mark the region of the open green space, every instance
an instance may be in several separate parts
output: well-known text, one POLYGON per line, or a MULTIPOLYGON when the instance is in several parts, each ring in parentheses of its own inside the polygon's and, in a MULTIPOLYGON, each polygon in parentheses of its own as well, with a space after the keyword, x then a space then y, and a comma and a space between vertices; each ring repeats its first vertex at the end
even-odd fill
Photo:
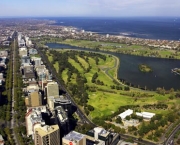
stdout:
MULTIPOLYGON (((117 68, 120 64, 120 61, 115 57, 110 55, 86 52, 64 50, 62 51, 51 50, 46 54, 49 60, 55 64, 60 64, 59 69, 55 68, 64 82, 66 87, 70 92, 74 100, 90 119, 92 119, 95 124, 101 125, 106 124, 105 121, 116 122, 117 113, 118 114, 125 110, 129 109, 133 109, 135 111, 142 112, 142 111, 155 113, 157 116, 150 122, 144 122, 141 120, 139 127, 135 128, 131 128, 131 127, 126 130, 121 129, 122 133, 126 131, 138 137, 141 137, 158 142, 160 141, 160 137, 170 125, 174 122, 176 123, 180 119, 178 115, 178 111, 180 107, 180 92, 175 92, 174 89, 168 90, 164 90, 163 88, 159 88, 155 91, 151 91, 141 90, 137 88, 128 87, 116 81, 117 79, 117 68), (156 130, 152 127, 152 126, 156 126, 156 130)), ((148 69, 148 68, 145 64, 145 68, 148 69)), ((138 47, 134 47, 138 49, 138 47)))
POLYGON ((180 59, 180 53, 178 50, 168 49, 158 48, 147 46, 137 45, 125 44, 109 42, 105 42, 95 41, 85 40, 67 39, 64 40, 60 38, 42 37, 39 41, 38 39, 39 46, 42 46, 49 42, 56 43, 66 44, 79 47, 96 49, 96 50, 100 49, 101 50, 111 51, 126 54, 135 55, 147 57, 156 57, 161 58, 176 59, 180 59))
MULTIPOLYGON (((106 61, 101 58, 97 59, 99 60, 98 64, 96 64, 96 55, 95 57, 89 56, 84 56, 83 58, 79 56, 78 52, 77 51, 75 55, 76 59, 72 59, 71 57, 68 57, 68 62, 79 72, 82 77, 86 78, 87 82, 85 84, 90 88, 95 90, 91 91, 87 90, 89 101, 86 103, 94 107, 94 110, 90 112, 89 117, 93 118, 101 116, 106 116, 110 115, 117 110, 120 106, 131 105, 139 105, 141 106, 147 104, 152 104, 162 102, 164 102, 170 106, 174 103, 174 100, 170 100, 169 98, 170 94, 162 95, 155 92, 148 92, 149 96, 142 97, 141 93, 143 93, 147 91, 142 90, 138 89, 133 89, 133 88, 129 91, 125 91, 123 88, 125 86, 121 86, 122 88, 121 90, 114 89, 113 90, 111 86, 118 86, 114 82, 108 75, 115 77, 117 72, 117 68, 115 66, 114 68, 115 61, 116 59, 112 56, 105 55, 106 57, 106 61), (94 84, 92 81, 92 78, 95 73, 99 74, 98 75, 94 84), (136 94, 136 97, 129 95, 132 93, 136 94), (90 70, 87 72, 88 67, 89 67, 91 66, 90 70), (106 74, 105 70, 107 69, 109 70, 106 74)), ((70 68, 66 68, 61 74, 63 80, 64 80, 65 84, 76 84, 77 77, 77 73, 73 73, 69 76, 68 75, 68 69, 70 68), (69 82, 67 78, 70 77, 69 82)), ((150 111, 152 112, 156 112, 161 113, 167 112, 167 110, 158 110, 154 109, 150 111)), ((49 60, 52 61, 52 57, 54 58, 53 54, 49 53, 50 54, 45 54, 47 55, 49 60)), ((64 51, 61 53, 71 53, 68 51, 64 51)), ((84 55, 88 54, 88 52, 87 51, 84 55)), ((144 112, 145 111, 147 110, 143 108, 144 112)), ((54 63, 58 65, 58 62, 54 63)), ((79 100, 79 97, 75 99, 79 100)), ((55 67, 58 72, 57 67, 55 67)))

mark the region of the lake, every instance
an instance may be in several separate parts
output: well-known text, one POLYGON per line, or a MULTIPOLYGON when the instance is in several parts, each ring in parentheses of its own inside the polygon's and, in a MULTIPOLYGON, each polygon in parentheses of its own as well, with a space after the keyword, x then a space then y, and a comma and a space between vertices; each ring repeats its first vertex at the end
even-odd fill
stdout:
POLYGON ((131 84, 137 86, 139 85, 141 88, 145 88, 145 85, 148 90, 154 90, 158 87, 163 87, 166 89, 174 88, 175 90, 180 89, 180 75, 176 75, 170 71, 173 68, 180 68, 180 60, 167 59, 157 58, 148 57, 136 56, 124 54, 117 53, 104 51, 98 50, 98 51, 91 49, 84 48, 72 46, 64 44, 50 43, 45 44, 50 48, 57 49, 69 49, 86 51, 101 52, 113 55, 119 58, 120 60, 120 66, 118 70, 118 79, 122 79, 131 84), (152 68, 153 72, 148 73, 144 73, 139 71, 138 65, 143 63, 146 64, 152 68))

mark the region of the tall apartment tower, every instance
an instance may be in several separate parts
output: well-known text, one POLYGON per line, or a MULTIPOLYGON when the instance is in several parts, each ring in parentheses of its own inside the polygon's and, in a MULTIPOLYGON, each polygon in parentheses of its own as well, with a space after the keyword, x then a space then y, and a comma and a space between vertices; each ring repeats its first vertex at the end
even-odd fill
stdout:
POLYGON ((38 92, 32 92, 27 98, 26 96, 25 103, 26 105, 30 107, 37 107, 42 105, 42 97, 40 93, 38 92))
POLYGON ((43 105, 42 104, 42 97, 40 93, 36 92, 32 92, 30 95, 30 103, 32 107, 35 107, 43 105))
POLYGON ((60 145, 60 131, 58 125, 54 125, 50 126, 46 125, 45 126, 41 126, 34 129, 35 134, 35 138, 34 139, 35 145, 60 145))
POLYGON ((59 88, 57 82, 51 82, 47 84, 47 98, 51 96, 53 96, 55 98, 59 98, 59 88))

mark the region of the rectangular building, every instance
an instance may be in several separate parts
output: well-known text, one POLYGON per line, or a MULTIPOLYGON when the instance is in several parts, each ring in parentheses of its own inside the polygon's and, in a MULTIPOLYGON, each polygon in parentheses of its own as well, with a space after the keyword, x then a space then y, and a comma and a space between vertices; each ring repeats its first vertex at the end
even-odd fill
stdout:
POLYGON ((45 126, 41 126, 37 128, 36 127, 34 131, 35 133, 35 140, 34 138, 35 145, 60 145, 60 131, 58 125, 54 125, 50 126, 46 125, 45 126))

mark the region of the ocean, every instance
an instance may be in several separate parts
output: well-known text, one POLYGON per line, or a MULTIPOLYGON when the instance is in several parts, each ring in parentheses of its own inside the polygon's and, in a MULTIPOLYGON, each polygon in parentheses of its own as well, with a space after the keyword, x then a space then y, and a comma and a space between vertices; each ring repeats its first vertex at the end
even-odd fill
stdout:
POLYGON ((50 20, 54 20, 56 21, 55 25, 70 26, 71 26, 87 31, 95 32, 99 34, 124 35, 122 36, 125 36, 139 38, 151 39, 170 40, 180 40, 180 18, 178 17, 147 17, 117 18, 92 18, 74 17, 72 18, 68 17, 64 17, 62 18, 47 18, 50 20))

